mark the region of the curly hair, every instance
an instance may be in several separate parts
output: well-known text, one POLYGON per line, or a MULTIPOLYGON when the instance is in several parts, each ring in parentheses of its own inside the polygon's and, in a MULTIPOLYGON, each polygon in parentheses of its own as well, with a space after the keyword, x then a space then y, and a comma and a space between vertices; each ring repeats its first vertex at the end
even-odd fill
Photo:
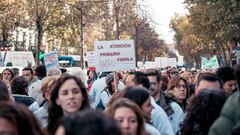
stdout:
POLYGON ((178 134, 185 135, 205 135, 207 134, 210 127, 215 120, 219 117, 221 110, 221 109, 224 104, 226 98, 223 91, 219 90, 215 90, 203 89, 199 94, 192 97, 190 102, 191 102, 189 106, 187 108, 187 114, 184 120, 181 124, 180 126, 181 128, 178 134))

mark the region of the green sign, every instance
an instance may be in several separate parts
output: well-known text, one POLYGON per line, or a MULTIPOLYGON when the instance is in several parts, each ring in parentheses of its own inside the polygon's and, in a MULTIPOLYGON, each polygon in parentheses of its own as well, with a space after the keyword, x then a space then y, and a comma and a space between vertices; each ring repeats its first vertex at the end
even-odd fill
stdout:
POLYGON ((43 60, 44 58, 44 53, 43 52, 39 52, 39 60, 43 60))
POLYGON ((201 68, 204 69, 214 69, 219 67, 218 61, 216 55, 215 55, 209 60, 204 57, 202 57, 201 68))

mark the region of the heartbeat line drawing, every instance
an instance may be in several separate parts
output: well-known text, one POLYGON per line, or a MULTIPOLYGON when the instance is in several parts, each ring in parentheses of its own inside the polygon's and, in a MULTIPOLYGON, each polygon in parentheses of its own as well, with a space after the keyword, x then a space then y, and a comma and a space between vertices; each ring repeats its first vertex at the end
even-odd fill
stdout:
POLYGON ((117 62, 114 60, 110 60, 106 59, 108 60, 104 59, 106 60, 100 60, 99 63, 100 68, 103 69, 104 68, 105 69, 110 67, 113 68, 117 66, 117 62))

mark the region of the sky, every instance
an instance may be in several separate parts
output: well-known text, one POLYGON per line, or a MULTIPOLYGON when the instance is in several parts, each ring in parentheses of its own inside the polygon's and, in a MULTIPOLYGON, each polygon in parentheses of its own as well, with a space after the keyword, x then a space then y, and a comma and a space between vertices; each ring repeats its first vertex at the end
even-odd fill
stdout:
POLYGON ((154 27, 157 33, 159 33, 161 39, 164 39, 165 42, 169 44, 171 44, 175 41, 173 39, 174 33, 170 28, 169 26, 171 18, 173 17, 175 13, 177 13, 181 15, 184 15, 187 11, 184 7, 183 0, 142 0, 144 1, 143 4, 146 5, 147 10, 150 12, 152 18, 156 24, 154 24, 154 27))

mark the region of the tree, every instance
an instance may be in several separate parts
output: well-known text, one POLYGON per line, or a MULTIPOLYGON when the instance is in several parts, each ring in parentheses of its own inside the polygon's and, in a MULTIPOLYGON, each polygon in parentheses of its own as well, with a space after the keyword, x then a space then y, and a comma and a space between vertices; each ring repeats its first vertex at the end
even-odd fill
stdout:
MULTIPOLYGON (((222 0, 185 0, 186 3, 190 13, 189 18, 190 16, 193 26, 194 24, 195 32, 199 34, 197 35, 202 35, 202 38, 211 41, 210 46, 214 46, 218 52, 223 54, 225 57, 226 53, 226 50, 230 55, 232 51, 232 50, 237 43, 240 39, 238 34, 240 30, 239 25, 240 27, 240 19, 239 15, 240 11, 239 4, 240 6, 240 1, 234 0, 230 1, 222 0)), ((231 61, 228 63, 231 64, 231 61)))
MULTIPOLYGON (((57 20, 61 20, 56 18, 61 18, 61 15, 63 11, 64 5, 58 1, 54 0, 26 0, 26 9, 28 10, 28 14, 31 20, 32 20, 31 24, 32 23, 36 26, 37 34, 37 39, 36 56, 40 55, 39 54, 39 52, 43 44, 43 36, 46 31, 50 29, 58 27, 58 25, 65 25, 63 24, 58 22, 57 20)), ((39 65, 39 57, 36 57, 36 64, 39 65)))
POLYGON ((199 62, 200 56, 204 56, 209 55, 208 46, 206 46, 207 42, 208 41, 205 41, 199 37, 194 32, 194 28, 190 21, 190 20, 191 19, 186 16, 180 16, 176 15, 171 21, 170 25, 173 30, 175 31, 175 35, 174 35, 176 43, 175 48, 179 51, 180 55, 183 55, 186 62, 192 63, 195 62, 199 68, 200 60, 199 62))
POLYGON ((15 27, 20 25, 24 27, 25 25, 26 24, 21 22, 25 22, 22 20, 25 20, 23 6, 24 5, 22 1, 14 0, 8 1, 10 0, 1 0, 0 3, 0 22, 1 26, 0 31, 1 33, 0 38, 4 47, 12 45, 11 40, 12 40, 11 33, 15 28, 15 27))

